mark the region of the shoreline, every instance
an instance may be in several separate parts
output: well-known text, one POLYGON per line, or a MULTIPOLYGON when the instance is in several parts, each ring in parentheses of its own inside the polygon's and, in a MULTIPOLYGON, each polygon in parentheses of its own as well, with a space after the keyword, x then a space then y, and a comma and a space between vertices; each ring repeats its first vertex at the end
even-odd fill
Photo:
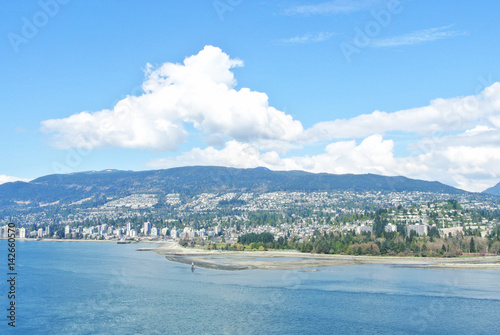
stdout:
POLYGON ((275 270, 314 269, 323 267, 370 264, 381 264, 417 268, 440 269, 483 270, 500 270, 500 256, 477 256, 450 258, 411 257, 391 256, 364 256, 321 254, 307 254, 296 251, 209 251, 185 248, 174 242, 167 242, 156 248, 147 249, 161 255, 165 255, 168 260, 188 264, 193 263, 199 267, 222 270, 243 270, 252 269, 275 270))
MULTIPOLYGON (((466 256, 451 258, 431 257, 393 256, 364 256, 329 254, 312 254, 289 250, 283 251, 276 250, 268 251, 221 251, 194 249, 183 247, 176 242, 143 240, 139 241, 129 241, 133 244, 146 243, 160 245, 143 248, 138 248, 137 251, 152 251, 160 255, 164 255, 168 260, 186 264, 193 264, 197 267, 221 270, 235 271, 255 269, 268 270, 286 270, 299 269, 307 271, 318 271, 317 268, 337 266, 379 264, 414 268, 437 269, 482 270, 500 270, 500 256, 466 256)), ((16 238, 16 241, 55 242, 86 242, 113 243, 117 244, 118 240, 94 240, 72 239, 36 239, 16 238)))

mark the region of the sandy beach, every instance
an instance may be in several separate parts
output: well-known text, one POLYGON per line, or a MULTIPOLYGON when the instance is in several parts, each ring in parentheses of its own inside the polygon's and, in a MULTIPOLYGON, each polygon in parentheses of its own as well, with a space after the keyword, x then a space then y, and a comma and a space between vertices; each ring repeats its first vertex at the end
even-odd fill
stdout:
POLYGON ((145 249, 140 250, 150 250, 162 255, 166 255, 169 260, 207 268, 226 270, 262 269, 271 270, 305 269, 312 270, 323 267, 368 264, 382 264, 426 268, 457 269, 489 269, 500 270, 500 256, 470 257, 444 258, 380 256, 362 256, 340 255, 308 254, 295 251, 211 251, 192 248, 185 248, 174 242, 167 242, 157 248, 145 249))

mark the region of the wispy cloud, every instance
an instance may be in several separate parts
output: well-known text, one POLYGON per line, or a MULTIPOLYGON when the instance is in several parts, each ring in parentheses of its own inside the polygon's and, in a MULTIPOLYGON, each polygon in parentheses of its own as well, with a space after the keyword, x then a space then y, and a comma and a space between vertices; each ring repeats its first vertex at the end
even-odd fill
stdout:
POLYGON ((300 5, 288 8, 284 12, 285 15, 296 16, 323 15, 333 15, 344 14, 361 11, 369 9, 376 4, 380 2, 380 0, 360 0, 356 1, 352 0, 334 0, 312 5, 300 5))
POLYGON ((307 33, 301 36, 297 36, 278 40, 278 44, 284 44, 288 45, 297 44, 301 44, 316 43, 325 41, 329 39, 336 34, 332 32, 320 32, 318 33, 307 33))
POLYGON ((373 39, 371 42, 371 46, 376 47, 386 47, 403 46, 420 44, 434 41, 444 39, 452 38, 458 36, 463 36, 469 34, 466 32, 462 32, 455 30, 450 30, 453 25, 448 26, 440 27, 416 31, 408 34, 382 39, 373 39))
POLYGON ((0 184, 8 183, 13 182, 20 181, 27 182, 30 180, 28 179, 27 179, 15 177, 3 175, 0 175, 0 184))

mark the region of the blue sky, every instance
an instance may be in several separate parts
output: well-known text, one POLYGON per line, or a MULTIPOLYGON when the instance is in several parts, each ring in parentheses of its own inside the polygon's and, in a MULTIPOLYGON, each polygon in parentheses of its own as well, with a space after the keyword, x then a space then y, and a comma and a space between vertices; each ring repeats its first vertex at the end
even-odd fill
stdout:
POLYGON ((466 190, 480 191, 500 181, 500 29, 498 22, 499 3, 495 1, 409 1, 401 0, 265 1, 235 0, 205 1, 110 1, 43 0, 2 2, 0 14, 1 87, 0 99, 2 103, 0 183, 19 179, 28 180, 47 174, 109 169, 140 170, 189 165, 219 165, 239 167, 266 166, 275 170, 299 169, 314 172, 347 173, 374 173, 440 181, 466 190))

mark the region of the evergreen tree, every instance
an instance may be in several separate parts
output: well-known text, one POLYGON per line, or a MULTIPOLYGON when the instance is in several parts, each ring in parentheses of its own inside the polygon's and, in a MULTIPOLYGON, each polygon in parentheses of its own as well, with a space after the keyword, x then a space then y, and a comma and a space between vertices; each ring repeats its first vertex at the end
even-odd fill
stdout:
POLYGON ((471 253, 475 253, 476 252, 476 248, 475 243, 473 238, 471 238, 470 245, 470 251, 471 253))

